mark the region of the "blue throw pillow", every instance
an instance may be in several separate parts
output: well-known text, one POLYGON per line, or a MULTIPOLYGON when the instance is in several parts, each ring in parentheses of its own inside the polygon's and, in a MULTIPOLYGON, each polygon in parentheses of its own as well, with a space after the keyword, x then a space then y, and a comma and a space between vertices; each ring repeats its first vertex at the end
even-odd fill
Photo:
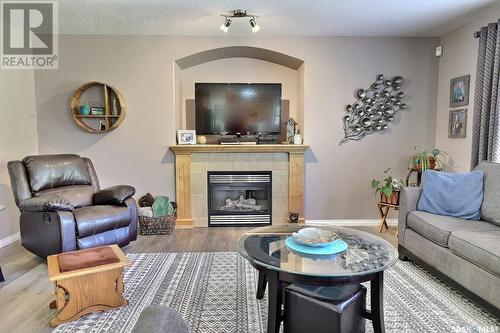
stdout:
POLYGON ((423 176, 423 192, 419 200, 417 207, 418 211, 424 211, 436 214, 471 220, 479 220, 481 216, 480 210, 483 198, 483 171, 478 170, 468 173, 452 173, 427 170, 423 176))

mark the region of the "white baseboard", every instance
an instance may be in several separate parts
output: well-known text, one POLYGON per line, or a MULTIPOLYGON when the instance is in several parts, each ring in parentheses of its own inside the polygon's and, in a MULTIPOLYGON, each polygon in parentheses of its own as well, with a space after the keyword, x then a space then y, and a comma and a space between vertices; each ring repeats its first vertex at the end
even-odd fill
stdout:
POLYGON ((0 248, 4 247, 20 239, 20 232, 18 232, 2 239, 0 239, 0 248))
MULTIPOLYGON (((348 219, 350 220, 344 219, 333 219, 331 220, 306 220, 305 223, 308 224, 329 225, 336 226, 343 226, 347 227, 352 226, 380 226, 380 219, 348 219)), ((398 219, 387 219, 388 226, 397 226, 398 219)))

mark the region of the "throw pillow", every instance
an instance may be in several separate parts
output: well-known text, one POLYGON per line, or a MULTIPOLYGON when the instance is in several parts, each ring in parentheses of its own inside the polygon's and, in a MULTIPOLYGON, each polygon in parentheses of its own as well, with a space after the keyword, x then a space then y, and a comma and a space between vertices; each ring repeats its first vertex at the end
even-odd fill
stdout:
POLYGON ((420 211, 424 211, 436 214, 471 220, 479 220, 481 216, 480 210, 483 199, 483 171, 476 171, 465 173, 452 173, 427 170, 423 176, 423 191, 416 208, 420 211))

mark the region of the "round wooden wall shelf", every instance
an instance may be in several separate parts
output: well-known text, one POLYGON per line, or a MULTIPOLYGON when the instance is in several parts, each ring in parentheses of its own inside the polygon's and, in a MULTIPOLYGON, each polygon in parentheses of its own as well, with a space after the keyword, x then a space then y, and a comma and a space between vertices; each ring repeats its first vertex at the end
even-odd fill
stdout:
POLYGON ((78 126, 87 131, 93 133, 102 133, 110 131, 118 127, 124 120, 126 113, 126 108, 124 99, 120 92, 113 87, 104 83, 94 81, 85 83, 76 90, 72 96, 70 102, 71 110, 73 118, 78 126), (91 100, 87 97, 86 101, 83 97, 87 91, 88 94, 93 93, 94 99, 91 100), (90 112, 81 112, 80 107, 85 105, 89 106, 90 112))

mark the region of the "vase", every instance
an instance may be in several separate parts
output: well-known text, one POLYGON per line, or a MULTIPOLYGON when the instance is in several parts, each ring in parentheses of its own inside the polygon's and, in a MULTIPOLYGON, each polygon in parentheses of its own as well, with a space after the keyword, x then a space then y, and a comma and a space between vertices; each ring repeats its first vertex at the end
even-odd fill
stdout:
POLYGON ((87 105, 83 105, 79 106, 79 111, 80 115, 89 115, 90 113, 90 107, 87 105))

